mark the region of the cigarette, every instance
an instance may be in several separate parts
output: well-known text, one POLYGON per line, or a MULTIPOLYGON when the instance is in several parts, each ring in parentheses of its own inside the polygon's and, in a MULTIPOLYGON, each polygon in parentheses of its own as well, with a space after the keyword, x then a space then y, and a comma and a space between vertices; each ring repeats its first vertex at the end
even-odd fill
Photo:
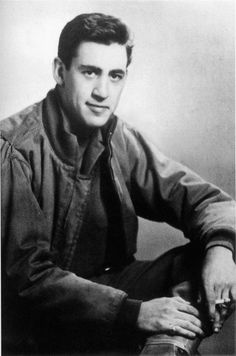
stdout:
POLYGON ((215 302, 216 306, 218 304, 222 304, 226 301, 223 299, 219 299, 215 300, 215 302))
POLYGON ((230 298, 226 298, 224 299, 216 299, 215 302, 216 305, 227 303, 230 303, 231 299, 230 301, 230 298))

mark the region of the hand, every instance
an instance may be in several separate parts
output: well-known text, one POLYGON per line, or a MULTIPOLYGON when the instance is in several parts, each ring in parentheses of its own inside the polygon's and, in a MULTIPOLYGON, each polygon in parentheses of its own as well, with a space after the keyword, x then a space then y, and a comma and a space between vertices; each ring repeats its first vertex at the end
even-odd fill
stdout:
POLYGON ((213 332, 219 332, 225 320, 232 310, 235 305, 236 297, 236 266, 234 262, 232 257, 232 253, 229 249, 219 246, 216 246, 209 248, 206 254, 203 266, 202 275, 203 286, 210 319, 212 322, 213 332), (215 303, 217 299, 231 300, 231 305, 226 309, 219 309, 215 303))
POLYGON ((168 333, 172 335, 174 334, 186 337, 191 339, 196 337, 197 334, 203 337, 203 332, 201 328, 201 322, 199 318, 199 311, 188 302, 180 297, 174 297, 170 298, 159 298, 148 301, 141 304, 140 312, 138 317, 137 324, 139 329, 144 331, 151 332, 163 332, 168 333))

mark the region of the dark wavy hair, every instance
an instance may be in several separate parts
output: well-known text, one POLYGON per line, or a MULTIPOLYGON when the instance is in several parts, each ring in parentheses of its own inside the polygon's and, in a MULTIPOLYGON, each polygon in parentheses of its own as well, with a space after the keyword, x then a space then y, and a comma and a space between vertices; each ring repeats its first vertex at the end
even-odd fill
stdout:
POLYGON ((76 56, 76 51, 80 43, 84 41, 95 42, 108 45, 112 43, 117 43, 126 46, 127 56, 127 66, 131 63, 132 51, 133 46, 129 30, 126 25, 117 18, 100 13, 85 13, 78 16, 66 24, 61 33, 58 46, 58 56, 69 70, 71 64, 72 58, 76 56))

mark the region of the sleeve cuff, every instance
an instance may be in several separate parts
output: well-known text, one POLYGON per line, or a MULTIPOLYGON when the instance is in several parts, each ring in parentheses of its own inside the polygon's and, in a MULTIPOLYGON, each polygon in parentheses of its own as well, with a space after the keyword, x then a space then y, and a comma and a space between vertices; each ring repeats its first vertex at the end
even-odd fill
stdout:
POLYGON ((118 314, 117 319, 117 324, 121 325, 125 325, 134 326, 136 325, 140 309, 142 301, 142 300, 131 299, 127 298, 123 303, 118 314))
POLYGON ((234 233, 231 231, 219 231, 215 232, 209 237, 207 242, 205 246, 205 251, 210 248, 216 246, 221 246, 230 249, 233 253, 234 255, 235 247, 235 233, 234 233))

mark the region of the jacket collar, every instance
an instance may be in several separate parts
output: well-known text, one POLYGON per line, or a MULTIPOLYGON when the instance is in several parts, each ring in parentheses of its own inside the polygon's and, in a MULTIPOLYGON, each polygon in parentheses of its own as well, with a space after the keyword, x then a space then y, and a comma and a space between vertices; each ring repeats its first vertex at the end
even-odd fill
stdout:
MULTIPOLYGON (((60 103, 56 88, 48 92, 43 104, 43 123, 53 149, 62 161, 68 165, 73 166, 79 163, 81 156, 81 152, 76 133, 71 132, 69 120, 60 103)), ((108 143, 112 136, 115 129, 117 120, 116 116, 112 115, 112 116, 107 123, 102 129, 98 129, 94 135, 92 136, 88 145, 87 153, 86 157, 90 158, 85 166, 87 167, 85 171, 90 171, 91 166, 95 158, 99 156, 100 153, 108 143)))

